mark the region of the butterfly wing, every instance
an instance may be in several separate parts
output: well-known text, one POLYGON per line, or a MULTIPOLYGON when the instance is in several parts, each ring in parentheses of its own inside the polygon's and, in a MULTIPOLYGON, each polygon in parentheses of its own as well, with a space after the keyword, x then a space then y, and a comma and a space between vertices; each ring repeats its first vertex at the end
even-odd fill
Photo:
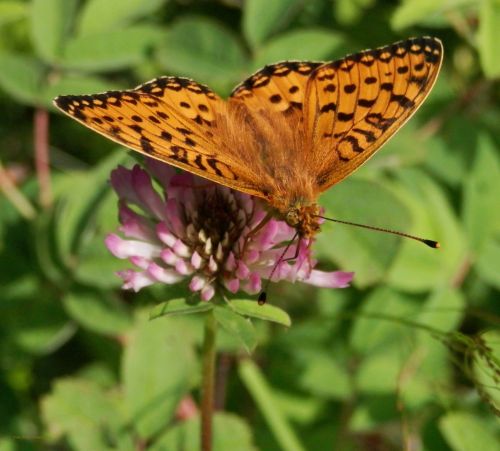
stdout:
POLYGON ((323 64, 319 62, 310 62, 284 61, 275 64, 266 66, 251 76, 236 87, 231 94, 231 99, 243 101, 248 107, 255 111, 264 110, 276 111, 287 113, 296 110, 302 111, 304 97, 307 83, 310 75, 315 69, 323 64))
POLYGON ((373 155, 415 112, 429 93, 435 81, 441 65, 443 51, 441 42, 436 38, 424 37, 400 42, 373 50, 368 50, 319 67, 311 75, 306 89, 304 113, 308 138, 312 143, 311 163, 317 176, 318 191, 323 191, 346 177, 373 155))
POLYGON ((58 96, 53 103, 66 114, 93 130, 118 143, 151 157, 196 174, 223 185, 254 195, 264 197, 259 189, 237 161, 228 160, 221 150, 224 144, 219 141, 217 120, 225 110, 225 102, 207 87, 188 79, 175 77, 161 77, 139 86, 133 90, 108 92, 94 95, 72 96, 58 96))

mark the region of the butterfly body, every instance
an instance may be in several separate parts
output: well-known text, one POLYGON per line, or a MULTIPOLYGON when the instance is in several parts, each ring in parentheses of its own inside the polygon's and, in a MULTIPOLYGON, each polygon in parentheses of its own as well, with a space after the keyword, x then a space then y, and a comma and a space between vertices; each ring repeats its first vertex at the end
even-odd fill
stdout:
POLYGON ((442 46, 439 40, 429 37, 409 39, 387 46, 354 54, 333 62, 283 62, 264 67, 235 88, 226 102, 207 87, 188 79, 176 77, 161 77, 127 91, 115 91, 87 96, 61 96, 55 99, 55 105, 64 112, 88 127, 119 143, 144 154, 242 192, 261 198, 275 215, 284 220, 303 237, 312 237, 319 229, 319 194, 348 176, 374 154, 413 114, 428 94, 436 79, 442 59, 442 46))

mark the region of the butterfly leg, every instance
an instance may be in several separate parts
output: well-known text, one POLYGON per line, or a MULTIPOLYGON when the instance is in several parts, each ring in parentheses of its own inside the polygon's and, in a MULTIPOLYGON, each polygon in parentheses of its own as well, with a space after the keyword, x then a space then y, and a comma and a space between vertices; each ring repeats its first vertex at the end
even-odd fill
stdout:
MULTIPOLYGON (((293 257, 290 257, 282 260, 285 262, 296 260, 299 254, 301 241, 302 237, 299 236, 298 242, 295 249, 295 253, 293 257)), ((294 238, 290 244, 293 243, 294 238)))

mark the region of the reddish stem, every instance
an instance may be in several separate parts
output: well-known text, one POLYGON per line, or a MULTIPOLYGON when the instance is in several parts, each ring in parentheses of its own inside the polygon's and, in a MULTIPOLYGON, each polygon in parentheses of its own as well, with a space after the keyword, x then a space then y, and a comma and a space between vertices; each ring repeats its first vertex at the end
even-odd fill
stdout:
POLYGON ((52 194, 50 174, 49 145, 49 113, 44 109, 38 107, 35 109, 34 116, 34 151, 35 165, 39 186, 39 200, 42 207, 49 207, 52 203, 52 194))

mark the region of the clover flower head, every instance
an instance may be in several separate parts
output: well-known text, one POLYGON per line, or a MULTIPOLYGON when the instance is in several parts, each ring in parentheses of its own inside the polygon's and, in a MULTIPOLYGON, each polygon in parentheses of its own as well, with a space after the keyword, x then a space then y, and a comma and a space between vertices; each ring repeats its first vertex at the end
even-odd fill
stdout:
POLYGON ((136 268, 117 272, 123 280, 123 288, 138 291, 142 288, 155 283, 171 284, 186 281, 191 291, 199 293, 202 300, 207 301, 213 298, 217 290, 225 290, 235 293, 241 290, 251 295, 261 291, 263 279, 298 281, 321 287, 340 288, 348 286, 353 276, 350 272, 324 272, 314 269, 316 262, 311 255, 312 240, 301 239, 291 244, 283 256, 284 247, 295 235, 295 230, 282 221, 272 219, 257 228, 267 214, 259 201, 248 195, 208 181, 188 173, 178 173, 174 168, 151 159, 146 159, 146 170, 137 165, 130 169, 119 167, 111 173, 111 183, 119 198, 120 234, 110 233, 105 241, 108 248, 116 257, 129 260, 136 268))

